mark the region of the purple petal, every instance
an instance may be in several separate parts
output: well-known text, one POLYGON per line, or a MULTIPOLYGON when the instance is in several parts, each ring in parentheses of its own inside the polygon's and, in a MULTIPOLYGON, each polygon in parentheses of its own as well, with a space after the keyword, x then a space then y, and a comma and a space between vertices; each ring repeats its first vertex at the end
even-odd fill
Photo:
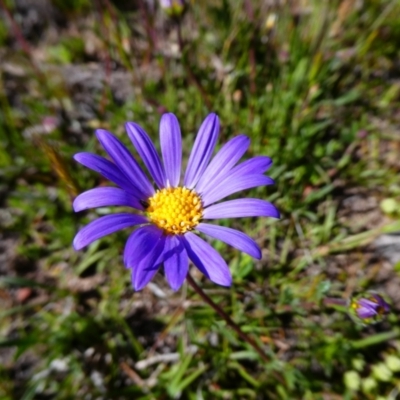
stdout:
POLYGON ((125 126, 128 134, 131 140, 143 161, 155 182, 160 189, 166 187, 166 177, 164 169, 161 163, 160 158, 153 143, 145 131, 137 124, 133 122, 128 122, 125 126))
POLYGON ((183 243, 177 236, 168 236, 166 242, 164 254, 164 269, 167 280, 171 288, 175 291, 179 289, 182 285, 187 275, 188 271, 189 262, 187 253, 183 243))
POLYGON ((362 298, 357 301, 359 302, 357 302, 360 307, 376 309, 379 306, 378 303, 375 302, 364 298, 362 298))
POLYGON ((132 194, 138 199, 144 197, 138 191, 135 186, 133 186, 122 171, 114 164, 108 160, 100 156, 94 154, 88 153, 82 152, 84 153, 78 153, 74 155, 74 159, 86 167, 95 171, 99 173, 107 179, 113 182, 126 191, 132 194))
POLYGON ((124 228, 146 223, 148 222, 147 218, 141 215, 138 215, 126 213, 118 213, 116 214, 108 215, 97 219, 87 225, 78 232, 74 239, 73 244, 75 250, 79 250, 96 240, 107 235, 115 232, 124 228))
POLYGON ((256 156, 247 160, 235 167, 235 170, 241 171, 244 173, 251 173, 262 174, 266 172, 272 164, 272 159, 266 156, 256 156))
POLYGON ((257 259, 261 259, 261 251, 259 247, 255 241, 245 234, 237 230, 226 227, 205 223, 201 223, 196 226, 197 230, 216 239, 220 240, 244 252, 257 259))
POLYGON ((230 286, 232 282, 232 278, 228 267, 226 263, 219 253, 205 241, 191 232, 187 232, 182 238, 189 257, 199 270, 208 278, 215 283, 224 286, 230 286))
POLYGON ((135 290, 140 290, 145 287, 159 269, 161 264, 158 260, 164 249, 165 243, 165 237, 160 229, 153 225, 147 225, 136 230, 130 235, 125 246, 124 257, 124 262, 127 268, 132 268, 132 283, 135 290))
POLYGON ((377 304, 365 299, 362 299, 358 301, 359 308, 357 308, 356 312, 360 318, 369 318, 373 317, 377 315, 377 309, 378 305, 377 304))
POLYGON ((114 136, 110 133, 104 130, 97 130, 96 133, 98 139, 106 151, 113 160, 114 162, 125 175, 131 183, 141 194, 141 198, 150 198, 155 192, 153 187, 150 183, 143 171, 124 144, 121 142, 114 136))
POLYGON ((187 168, 184 179, 184 186, 190 189, 193 189, 205 170, 215 147, 219 132, 219 120, 216 114, 213 113, 208 115, 202 124, 196 137, 196 139, 190 155, 187 168))
POLYGON ((373 310, 369 309, 361 308, 357 310, 357 313, 358 317, 365 319, 371 318, 375 316, 376 316, 377 313, 373 310))
POLYGON ((171 113, 163 115, 160 122, 160 138, 161 150, 163 158, 166 175, 169 182, 170 186, 175 187, 179 185, 181 169, 182 151, 182 144, 181 133, 179 123, 175 115, 171 113))
POLYGON ((138 200, 124 190, 112 187, 102 187, 89 190, 77 196, 74 201, 73 204, 74 211, 76 212, 91 208, 114 206, 126 206, 138 209, 143 211, 143 207, 138 200))
POLYGON ((263 216, 268 217, 279 218, 280 216, 279 212, 274 205, 264 200, 248 198, 249 199, 242 199, 232 200, 212 205, 204 210, 203 215, 204 219, 239 218, 244 217, 263 216))
POLYGON ((214 180, 223 175, 233 167, 240 159, 246 151, 250 143, 250 139, 244 135, 239 135, 228 142, 221 148, 212 160, 196 185, 196 190, 199 194, 206 189, 208 185, 213 184, 214 180))
POLYGON ((228 181, 232 181, 238 177, 246 175, 254 174, 259 175, 263 174, 272 164, 272 161, 269 157, 263 156, 257 156, 243 162, 232 169, 223 171, 225 172, 217 175, 201 192, 197 187, 197 191, 203 196, 207 196, 207 194, 215 190, 217 186, 224 184, 224 182, 228 181))
POLYGON ((374 298, 378 304, 379 306, 383 308, 385 312, 389 312, 390 311, 390 307, 388 303, 383 299, 383 297, 378 294, 374 293, 373 295, 372 293, 372 298, 374 298))
POLYGON ((127 268, 137 267, 135 266, 138 264, 149 255, 151 254, 153 249, 160 239, 163 233, 161 229, 160 229, 154 225, 147 225, 135 230, 129 237, 126 243, 124 253, 124 263, 127 268))
POLYGON ((258 174, 259 175, 250 174, 237 177, 234 173, 232 176, 218 185, 209 193, 202 195, 203 201, 203 205, 207 206, 216 202, 228 196, 237 192, 255 187, 269 185, 274 183, 273 179, 267 176, 258 174))

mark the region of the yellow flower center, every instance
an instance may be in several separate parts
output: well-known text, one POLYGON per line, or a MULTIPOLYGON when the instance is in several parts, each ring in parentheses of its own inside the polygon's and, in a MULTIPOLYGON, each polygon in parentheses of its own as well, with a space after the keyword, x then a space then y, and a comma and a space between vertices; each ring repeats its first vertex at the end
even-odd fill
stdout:
POLYGON ((164 230, 166 234, 181 234, 194 229, 202 217, 203 209, 200 196, 194 190, 190 190, 184 187, 176 187, 174 188, 165 188, 155 193, 152 197, 148 199, 148 206, 146 210, 151 221, 160 228, 164 230))

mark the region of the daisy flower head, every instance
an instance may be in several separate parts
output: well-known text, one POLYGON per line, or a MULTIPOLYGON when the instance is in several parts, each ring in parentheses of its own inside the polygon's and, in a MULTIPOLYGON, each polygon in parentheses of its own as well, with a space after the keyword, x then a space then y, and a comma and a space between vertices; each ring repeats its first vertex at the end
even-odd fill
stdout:
POLYGON ((150 179, 124 144, 108 131, 100 129, 96 131, 96 136, 111 160, 89 153, 79 153, 74 156, 75 160, 115 183, 119 187, 102 187, 89 190, 76 197, 73 204, 74 212, 97 207, 124 206, 131 207, 133 212, 121 212, 100 217, 82 228, 75 237, 73 243, 75 249, 79 250, 100 238, 124 228, 135 228, 126 241, 123 258, 125 266, 130 270, 134 289, 139 290, 146 286, 162 265, 167 280, 172 290, 179 290, 189 270, 189 260, 207 277, 215 283, 224 286, 231 286, 232 279, 228 266, 220 254, 209 244, 195 233, 201 233, 222 241, 257 259, 261 259, 261 250, 254 240, 240 231, 210 223, 204 221, 225 218, 233 218, 261 216, 279 218, 279 213, 275 206, 264 200, 251 198, 219 201, 237 192, 254 187, 272 184, 273 180, 264 174, 273 162, 267 156, 257 156, 237 164, 248 148, 250 141, 246 135, 239 135, 229 141, 212 157, 219 133, 219 120, 216 114, 209 114, 200 127, 188 160, 186 171, 181 181, 182 141, 179 123, 174 114, 168 113, 162 116, 160 123, 160 143, 162 160, 146 132, 135 122, 126 122, 126 131, 149 173, 150 179))

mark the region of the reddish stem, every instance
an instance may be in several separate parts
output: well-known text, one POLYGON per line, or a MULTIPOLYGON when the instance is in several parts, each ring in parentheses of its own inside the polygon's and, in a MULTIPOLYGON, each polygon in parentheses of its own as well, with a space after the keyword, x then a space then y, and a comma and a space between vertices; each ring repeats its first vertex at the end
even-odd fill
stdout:
POLYGON ((255 349, 262 359, 266 362, 270 361, 269 357, 266 354, 263 350, 252 338, 242 331, 240 327, 231 319, 229 315, 210 298, 197 284, 188 272, 187 279, 188 283, 201 298, 209 305, 226 321, 227 325, 231 327, 238 335, 242 339, 255 349))

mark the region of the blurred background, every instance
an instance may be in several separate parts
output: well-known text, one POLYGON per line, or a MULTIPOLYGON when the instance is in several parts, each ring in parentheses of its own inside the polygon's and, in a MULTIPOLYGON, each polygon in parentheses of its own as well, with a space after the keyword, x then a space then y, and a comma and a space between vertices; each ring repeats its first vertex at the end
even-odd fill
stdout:
POLYGON ((400 181, 400 2, 396 0, 219 0, 160 2, 155 0, 0 0, 0 399, 323 399, 397 399, 400 386, 400 181), (280 221, 265 218, 222 221, 225 225, 241 229, 257 240, 264 252, 260 262, 218 242, 213 243, 229 264, 235 281, 231 289, 218 287, 194 272, 197 281, 268 354, 271 362, 265 363, 188 287, 172 293, 161 273, 141 292, 134 293, 121 256, 128 231, 123 231, 98 241, 79 253, 70 246, 77 229, 110 209, 74 213, 70 203, 78 193, 107 183, 99 175, 75 163, 71 157, 82 150, 104 155, 94 136, 95 128, 109 129, 130 147, 124 131, 124 121, 139 122, 157 144, 159 118, 165 111, 174 112, 180 120, 186 161, 198 127, 209 111, 217 112, 221 121, 220 145, 241 132, 253 139, 247 157, 262 154, 275 160, 269 172, 277 184, 245 193, 271 201, 282 211, 280 221), (331 297, 343 303, 370 290, 379 291, 391 305, 392 313, 372 323, 355 318, 344 305, 332 306, 331 297))

